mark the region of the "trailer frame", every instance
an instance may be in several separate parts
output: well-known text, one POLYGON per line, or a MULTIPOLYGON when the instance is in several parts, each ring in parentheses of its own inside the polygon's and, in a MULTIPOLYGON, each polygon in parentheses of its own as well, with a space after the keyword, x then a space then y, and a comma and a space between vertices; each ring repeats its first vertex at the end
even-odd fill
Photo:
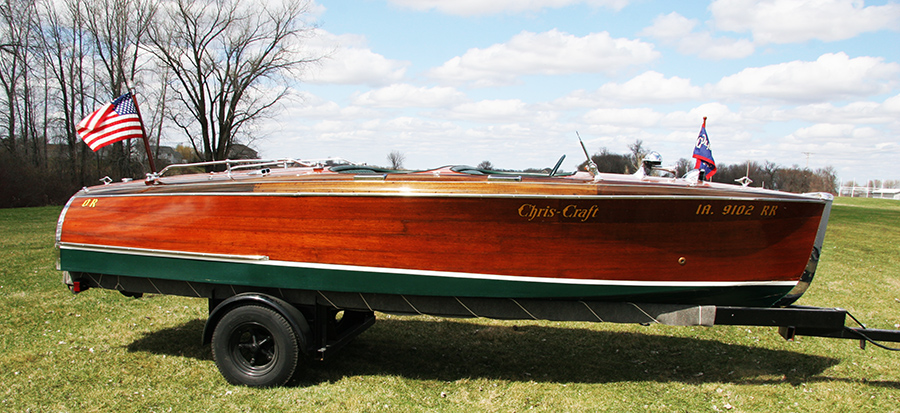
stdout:
MULTIPOLYGON (((290 375, 282 374, 275 379, 261 379, 255 371, 268 369, 268 361, 242 360, 238 351, 216 343, 217 329, 229 314, 241 312, 244 320, 266 340, 297 341, 286 357, 274 358, 294 360, 288 370, 293 374, 302 355, 311 360, 325 361, 376 322, 375 312, 404 315, 429 315, 441 317, 628 323, 711 327, 717 325, 775 327, 784 339, 793 340, 798 336, 806 336, 858 340, 863 350, 868 342, 887 350, 898 351, 879 342, 900 342, 900 330, 869 329, 845 309, 794 305, 774 308, 661 303, 636 303, 624 301, 602 301, 527 299, 495 299, 472 297, 444 297, 273 289, 101 274, 64 272, 63 281, 76 294, 95 287, 116 290, 127 296, 139 298, 146 293, 208 298, 209 316, 203 330, 202 343, 214 346, 214 357, 221 372, 233 384, 263 387, 278 386, 286 383, 290 375), (252 313, 261 318, 277 317, 280 323, 269 320, 252 320, 252 313), (846 326, 848 316, 860 327, 846 326), (267 311, 247 310, 252 307, 263 307, 267 311), (226 356, 219 357, 215 349, 226 356)), ((236 341, 235 333, 224 332, 217 335, 236 341)), ((233 345, 252 346, 259 353, 255 342, 233 345)), ((229 322, 227 327, 234 329, 234 322, 229 322)))

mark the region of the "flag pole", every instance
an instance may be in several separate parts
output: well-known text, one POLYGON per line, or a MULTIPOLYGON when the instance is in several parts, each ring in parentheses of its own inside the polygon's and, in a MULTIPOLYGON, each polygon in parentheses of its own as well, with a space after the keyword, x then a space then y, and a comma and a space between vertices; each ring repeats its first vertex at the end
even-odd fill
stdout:
POLYGON ((146 131, 137 100, 136 101, 136 96, 130 84, 126 82, 126 87, 131 95, 134 106, 140 123, 145 149, 147 156, 152 175, 157 173, 155 165, 154 157, 151 152, 151 149, 149 141, 149 137, 146 131))

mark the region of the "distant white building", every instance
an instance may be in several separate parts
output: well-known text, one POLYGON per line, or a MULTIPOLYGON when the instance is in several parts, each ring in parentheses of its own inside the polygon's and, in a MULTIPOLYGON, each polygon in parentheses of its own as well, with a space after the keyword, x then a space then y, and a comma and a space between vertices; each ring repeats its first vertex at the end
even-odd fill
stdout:
POLYGON ((233 144, 227 158, 232 159, 258 159, 259 157, 258 152, 247 146, 242 144, 233 144))
POLYGON ((883 198, 900 200, 900 189, 893 188, 889 189, 881 188, 883 189, 877 189, 873 190, 872 194, 873 194, 872 198, 883 198))
POLYGON ((900 188, 879 188, 852 186, 841 186, 839 192, 839 196, 872 198, 891 199, 900 200, 900 188))
POLYGON ((158 156, 156 158, 168 164, 178 164, 187 162, 183 157, 181 153, 170 147, 166 146, 161 146, 157 148, 156 146, 151 146, 151 151, 158 156))

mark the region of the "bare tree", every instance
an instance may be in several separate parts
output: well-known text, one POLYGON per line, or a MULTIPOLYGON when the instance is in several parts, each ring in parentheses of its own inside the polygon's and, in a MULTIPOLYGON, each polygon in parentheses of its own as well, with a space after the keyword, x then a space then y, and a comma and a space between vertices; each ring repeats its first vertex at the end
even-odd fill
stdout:
POLYGON ((834 194, 838 193, 838 185, 837 171, 831 166, 825 166, 827 167, 817 169, 815 172, 815 176, 813 180, 811 191, 818 192, 828 192, 834 194))
POLYGON ((391 169, 398 170, 403 170, 403 163, 405 160, 405 155, 401 152, 397 150, 393 150, 386 156, 391 165, 391 169))
POLYGON ((3 116, 3 134, 2 141, 9 152, 15 155, 17 151, 27 149, 28 131, 27 117, 32 115, 27 109, 30 92, 27 85, 29 74, 30 44, 33 37, 32 30, 36 26, 37 16, 33 1, 5 0, 0 3, 0 83, 2 106, 0 112, 3 116))
POLYGON ((135 79, 138 69, 139 50, 153 21, 156 10, 155 3, 145 0, 91 0, 84 9, 86 26, 93 40, 94 51, 102 65, 101 76, 97 83, 108 89, 110 96, 115 97, 124 93, 125 83, 135 79))
MULTIPOLYGON (((619 154, 614 154, 605 147, 603 147, 600 152, 593 154, 591 157, 599 172, 612 173, 617 173, 621 174, 625 173, 629 173, 629 166, 631 162, 628 156, 619 154)), ((584 161, 578 166, 578 170, 587 171, 588 162, 584 161)))
POLYGON ((775 162, 765 161, 761 171, 762 181, 759 186, 766 187, 767 184, 769 188, 773 188, 778 178, 778 171, 780 168, 775 162))
MULTIPOLYGON (((139 49, 142 45, 156 12, 156 3, 148 0, 93 0, 85 3, 84 10, 86 27, 92 39, 94 53, 101 65, 96 81, 102 90, 108 90, 108 94, 103 93, 99 103, 104 102, 121 95, 125 92, 126 83, 135 80, 139 67, 139 49)), ((108 151, 122 176, 141 175, 141 160, 131 158, 135 148, 139 143, 126 140, 112 145, 108 151)))
POLYGON ((676 177, 683 177, 685 174, 693 169, 695 165, 695 159, 680 158, 676 164, 676 177))
POLYGON ((631 173, 636 171, 642 167, 642 162, 644 158, 650 151, 649 149, 643 147, 643 141, 638 139, 634 143, 627 145, 631 153, 631 167, 628 173, 631 173))
POLYGON ((150 32, 151 52, 170 70, 173 77, 174 99, 184 111, 174 111, 170 119, 186 136, 196 152, 206 161, 225 159, 237 137, 244 133, 252 122, 274 106, 288 91, 287 82, 273 81, 286 78, 291 72, 302 69, 321 58, 304 56, 299 51, 304 36, 311 33, 313 28, 302 19, 311 6, 308 0, 287 0, 269 3, 261 1, 217 0, 200 1, 173 0, 150 32))
POLYGON ((87 185, 86 177, 87 171, 88 151, 86 145, 80 144, 75 129, 77 121, 86 114, 91 104, 84 98, 93 91, 85 77, 89 74, 84 62, 90 60, 87 44, 85 45, 83 13, 84 2, 80 0, 67 0, 61 3, 53 2, 45 2, 43 6, 42 45, 44 66, 47 71, 48 89, 52 90, 52 107, 56 108, 57 114, 55 119, 47 119, 55 125, 52 129, 67 148, 65 165, 60 165, 65 173, 61 175, 70 177, 77 186, 87 185))

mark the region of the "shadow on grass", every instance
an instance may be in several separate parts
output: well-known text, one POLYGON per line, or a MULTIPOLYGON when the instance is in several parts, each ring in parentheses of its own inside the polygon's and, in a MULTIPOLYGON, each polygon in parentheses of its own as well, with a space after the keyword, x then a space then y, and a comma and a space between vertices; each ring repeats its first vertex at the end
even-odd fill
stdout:
MULTIPOLYGON (((392 318, 379 321, 335 356, 324 363, 308 362, 296 384, 302 386, 334 381, 350 376, 385 375, 427 380, 450 381, 469 379, 574 383, 639 382, 651 381, 662 382, 758 384, 790 383, 796 385, 804 382, 844 380, 819 376, 827 369, 839 363, 838 359, 789 351, 730 344, 713 340, 638 333, 527 325, 521 327, 480 325, 446 319, 432 321, 392 318)), ((200 339, 205 320, 195 320, 181 326, 152 332, 128 346, 128 350, 189 357, 212 361, 209 346, 201 346, 200 339)), ((865 382, 870 385, 900 389, 899 382, 865 382)))
POLYGON ((206 321, 205 319, 197 319, 178 326, 146 333, 140 338, 127 346, 127 350, 131 352, 144 352, 172 356, 188 357, 203 360, 213 361, 210 346, 201 344, 202 331, 206 321))

